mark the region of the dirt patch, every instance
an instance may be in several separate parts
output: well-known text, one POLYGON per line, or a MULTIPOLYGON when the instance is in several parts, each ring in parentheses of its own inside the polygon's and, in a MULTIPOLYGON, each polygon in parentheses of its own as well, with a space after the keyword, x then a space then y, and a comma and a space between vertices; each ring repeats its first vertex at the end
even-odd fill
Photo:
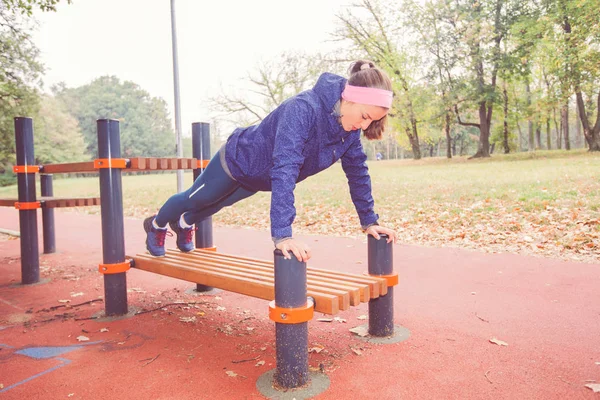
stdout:
POLYGON ((15 325, 24 323, 30 321, 32 318, 32 314, 20 313, 16 314, 10 314, 6 316, 6 321, 4 322, 8 325, 15 325))

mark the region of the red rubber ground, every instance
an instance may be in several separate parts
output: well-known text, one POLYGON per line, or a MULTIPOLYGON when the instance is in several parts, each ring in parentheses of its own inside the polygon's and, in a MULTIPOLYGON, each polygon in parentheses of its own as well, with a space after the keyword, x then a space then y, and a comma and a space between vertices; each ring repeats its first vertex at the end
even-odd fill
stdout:
MULTIPOLYGON (((512 255, 493 255, 456 249, 395 245, 394 265, 401 278, 395 290, 395 323, 412 331, 408 341, 391 345, 368 344, 353 337, 350 328, 367 323, 358 317, 368 314, 366 304, 339 314, 341 320, 318 322, 319 315, 309 323, 309 346, 324 350, 310 353, 310 368, 325 370, 332 386, 317 399, 600 399, 586 384, 600 382, 600 264, 586 264, 512 255), (508 347, 490 343, 491 338, 508 343, 508 347)), ((0 241, 0 372, 0 399, 262 399, 255 386, 258 376, 275 367, 274 324, 267 318, 268 302, 225 292, 212 296, 197 296, 186 293, 193 284, 134 270, 128 271, 129 305, 132 310, 158 310, 114 321, 85 320, 100 313, 105 305, 100 301, 76 307, 49 308, 66 304, 61 299, 77 305, 103 296, 103 277, 96 269, 101 260, 100 217, 56 210, 57 254, 41 255, 42 285, 21 286, 19 239, 0 241), (90 341, 78 342, 78 336, 87 336, 90 341), (51 347, 45 354, 40 347, 51 347)), ((309 236, 303 238, 314 248, 310 266, 361 273, 366 271, 366 244, 361 240, 309 236)), ((270 260, 273 251, 268 233, 244 229, 215 228, 215 243, 220 251, 270 260)), ((127 254, 145 251, 141 220, 125 220, 127 254)), ((0 228, 18 230, 18 211, 4 207, 0 211, 0 228)))

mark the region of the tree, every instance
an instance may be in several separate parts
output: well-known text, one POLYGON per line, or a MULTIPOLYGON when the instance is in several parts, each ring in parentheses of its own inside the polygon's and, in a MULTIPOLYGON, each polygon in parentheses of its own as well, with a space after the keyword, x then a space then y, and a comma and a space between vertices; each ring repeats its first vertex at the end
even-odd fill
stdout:
MULTIPOLYGON (((18 12, 31 16, 33 11, 34 7, 38 7, 42 11, 56 11, 56 6, 61 0, 2 0, 2 4, 6 9, 15 13, 18 12)), ((66 0, 66 2, 70 4, 72 0, 66 0)))
POLYGON ((162 157, 175 155, 174 145, 175 141, 170 118, 169 119, 166 102, 160 98, 151 97, 150 94, 131 81, 120 82, 116 76, 104 76, 94 80, 89 84, 75 88, 68 88, 63 84, 55 85, 52 89, 56 97, 78 121, 82 131, 88 155, 93 157, 97 155, 97 133, 96 120, 103 118, 119 119, 120 123, 122 152, 125 157, 141 156, 162 157))
POLYGON ((34 139, 36 163, 42 164, 66 162, 73 162, 89 160, 90 156, 86 154, 86 149, 81 131, 78 124, 77 120, 67 112, 57 100, 51 96, 46 95, 41 98, 39 113, 34 117, 34 124, 35 132, 34 139))
POLYGON ((457 54, 454 50, 457 44, 448 25, 440 22, 446 18, 444 15, 446 11, 444 7, 440 7, 436 2, 430 1, 422 4, 413 0, 405 0, 403 5, 406 15, 404 23, 417 33, 417 37, 414 41, 414 51, 422 51, 430 56, 432 61, 424 65, 429 68, 426 78, 433 86, 440 101, 439 112, 446 140, 446 157, 451 159, 453 140, 451 134, 454 100, 452 91, 454 84, 453 77, 458 60, 457 54))
POLYGON ((376 1, 362 0, 353 6, 353 10, 337 16, 342 25, 336 34, 338 39, 350 41, 358 52, 363 54, 389 73, 393 84, 394 98, 393 111, 390 112, 390 117, 395 117, 397 129, 405 132, 410 143, 414 159, 421 159, 418 125, 417 106, 414 101, 415 94, 414 79, 411 73, 419 70, 418 66, 419 62, 416 53, 411 57, 402 49, 400 40, 402 36, 396 27, 399 19, 398 10, 392 7, 385 7, 376 1))
POLYGON ((14 143, 14 117, 31 115, 36 111, 38 100, 36 87, 40 85, 40 77, 43 70, 42 66, 37 60, 39 52, 32 42, 30 36, 26 31, 26 23, 8 11, 4 3, 0 3, 0 137, 0 173, 4 173, 15 162, 14 143))
MULTIPOLYGON (((563 106, 561 114, 564 128, 567 134, 568 121, 567 104, 571 93, 575 93, 578 113, 583 127, 584 135, 590 151, 600 151, 600 92, 597 87, 600 82, 600 26, 597 18, 600 12, 600 3, 596 0, 581 0, 577 1, 559 0, 542 0, 539 5, 542 16, 540 20, 540 28, 544 39, 552 48, 552 62, 548 64, 551 73, 557 76, 561 84, 563 106), (594 108, 596 112, 596 120, 594 124, 586 110, 587 101, 596 95, 598 99, 594 108)), ((569 140, 566 135, 565 141, 569 140)))
POLYGON ((249 73, 246 82, 248 89, 245 93, 234 95, 226 94, 224 90, 221 95, 211 99, 211 108, 215 111, 220 113, 228 118, 230 122, 238 126, 249 126, 259 122, 285 100, 313 86, 321 73, 327 70, 332 70, 333 63, 320 55, 311 56, 301 53, 290 52, 281 54, 276 60, 259 64, 253 72, 249 73))

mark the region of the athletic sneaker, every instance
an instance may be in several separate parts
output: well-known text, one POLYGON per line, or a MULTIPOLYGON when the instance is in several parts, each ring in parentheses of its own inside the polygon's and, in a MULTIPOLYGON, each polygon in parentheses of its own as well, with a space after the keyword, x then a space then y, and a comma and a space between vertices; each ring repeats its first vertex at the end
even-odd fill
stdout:
POLYGON ((157 257, 165 255, 165 239, 168 232, 166 228, 162 229, 158 229, 153 226, 152 222, 154 221, 155 215, 145 219, 143 223, 144 229, 147 234, 146 247, 150 254, 157 257))
POLYGON ((195 249, 195 245, 193 241, 193 234, 195 230, 194 226, 187 228, 181 228, 178 221, 173 221, 168 223, 170 227, 176 234, 176 244, 180 251, 185 252, 190 252, 195 249))

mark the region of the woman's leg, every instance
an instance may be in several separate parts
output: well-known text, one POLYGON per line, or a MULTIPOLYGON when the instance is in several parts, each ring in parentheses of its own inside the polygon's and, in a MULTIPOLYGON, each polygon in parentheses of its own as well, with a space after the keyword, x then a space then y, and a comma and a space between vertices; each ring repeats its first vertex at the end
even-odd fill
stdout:
POLYGON ((239 183, 228 176, 221 164, 219 151, 217 152, 211 160, 206 168, 189 189, 183 192, 175 194, 168 199, 161 208, 155 218, 156 224, 160 227, 164 227, 170 222, 174 222, 178 221, 181 215, 187 212, 192 211, 197 212, 221 201, 230 195, 240 187, 239 183))
POLYGON ((184 219, 187 224, 191 225, 197 223, 206 218, 216 213, 224 207, 230 206, 239 201, 255 194, 255 191, 251 191, 240 186, 227 196, 221 199, 220 201, 202 209, 196 209, 189 211, 184 214, 184 219))

